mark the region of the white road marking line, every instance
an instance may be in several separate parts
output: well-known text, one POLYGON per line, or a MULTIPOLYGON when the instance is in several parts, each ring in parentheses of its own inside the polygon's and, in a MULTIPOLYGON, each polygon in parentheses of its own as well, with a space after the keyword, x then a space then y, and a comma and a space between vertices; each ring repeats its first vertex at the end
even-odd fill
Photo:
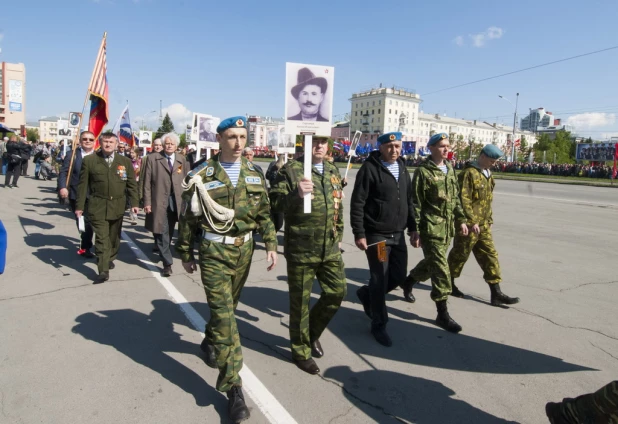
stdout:
POLYGON ((562 198, 542 196, 538 196, 533 194, 529 195, 522 194, 506 193, 507 192, 494 191, 494 194, 509 196, 530 198, 533 199, 547 200, 563 202, 586 205, 603 206, 610 207, 614 207, 618 206, 617 204, 607 203, 592 202, 584 200, 577 200, 562 198))
MULTIPOLYGON (((245 363, 240 373, 243 383, 243 388, 251 398, 256 405, 269 421, 274 424, 298 424, 295 420, 249 368, 245 363)), ((161 276, 159 268, 153 263, 123 230, 121 236, 129 245, 132 251, 141 262, 146 265, 156 279, 165 289, 174 302, 177 304, 196 330, 203 336, 206 322, 202 316, 191 306, 187 300, 171 282, 169 279, 161 276)))

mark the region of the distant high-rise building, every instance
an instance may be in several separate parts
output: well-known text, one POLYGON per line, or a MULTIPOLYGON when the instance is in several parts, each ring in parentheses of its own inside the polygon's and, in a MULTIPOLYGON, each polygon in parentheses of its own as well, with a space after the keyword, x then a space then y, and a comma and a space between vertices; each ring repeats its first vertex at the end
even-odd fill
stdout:
POLYGON ((522 130, 532 131, 536 131, 540 128, 552 127, 560 124, 560 120, 555 118, 551 112, 545 110, 545 108, 539 108, 535 109, 531 109, 528 116, 527 116, 521 120, 521 124, 520 126, 522 130))
POLYGON ((22 125, 26 125, 26 77, 24 64, 13 64, 2 61, 0 71, 0 123, 9 128, 18 131, 22 125))

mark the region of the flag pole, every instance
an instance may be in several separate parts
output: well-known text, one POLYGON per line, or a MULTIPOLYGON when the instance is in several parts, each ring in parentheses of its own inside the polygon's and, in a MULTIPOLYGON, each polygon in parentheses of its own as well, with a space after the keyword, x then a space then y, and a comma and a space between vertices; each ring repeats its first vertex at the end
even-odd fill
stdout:
MULTIPOLYGON (((90 87, 95 74, 96 67, 96 63, 93 69, 88 87, 79 121, 77 135, 79 135, 81 131, 83 117, 87 103, 89 99, 90 91, 90 87)), ((76 151, 77 137, 74 137, 72 145, 72 153, 67 175, 67 181, 70 182, 71 174, 75 157, 76 151)), ((104 32, 100 47, 96 57, 98 58, 106 43, 107 32, 104 32)))

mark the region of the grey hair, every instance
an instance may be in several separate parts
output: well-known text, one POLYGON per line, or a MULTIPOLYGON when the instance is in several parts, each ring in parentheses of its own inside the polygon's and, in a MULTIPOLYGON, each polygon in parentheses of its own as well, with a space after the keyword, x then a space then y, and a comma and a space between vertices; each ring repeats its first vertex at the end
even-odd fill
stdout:
POLYGON ((161 144, 163 144, 161 138, 157 138, 152 142, 153 146, 158 140, 161 144))
POLYGON ((161 141, 164 146, 166 140, 168 139, 172 139, 176 146, 178 146, 180 141, 178 135, 172 132, 164 134, 161 138, 161 141))
POLYGON ((249 152, 253 153, 253 149, 250 147, 245 147, 243 150, 242 154, 243 156, 249 153, 249 152))

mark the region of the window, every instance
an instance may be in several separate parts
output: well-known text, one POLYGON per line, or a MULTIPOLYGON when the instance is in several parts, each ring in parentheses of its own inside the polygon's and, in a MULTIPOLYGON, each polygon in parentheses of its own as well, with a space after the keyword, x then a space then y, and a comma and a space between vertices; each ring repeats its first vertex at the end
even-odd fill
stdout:
POLYGON ((374 114, 374 110, 372 108, 371 114, 373 115, 374 114))
POLYGON ((355 116, 358 116, 358 111, 356 111, 355 114, 355 116))
POLYGON ((399 114, 398 113, 397 109, 396 111, 395 109, 395 115, 399 114))
POLYGON ((378 117, 377 120, 378 123, 380 123, 380 117, 378 117))
POLYGON ((372 101, 372 106, 375 106, 375 101, 372 101))
POLYGON ((381 105, 381 101, 380 99, 378 105, 381 105))
POLYGON ((378 114, 382 113, 381 112, 381 109, 378 109, 378 114))
POLYGON ((398 106, 399 106, 399 102, 397 100, 395 105, 398 106))
POLYGON ((361 103, 361 109, 364 105, 364 103, 361 103))
POLYGON ((392 112, 391 108, 390 110, 389 108, 389 114, 393 113, 392 112))
POLYGON ((374 122, 374 118, 372 116, 371 120, 372 124, 374 122))

